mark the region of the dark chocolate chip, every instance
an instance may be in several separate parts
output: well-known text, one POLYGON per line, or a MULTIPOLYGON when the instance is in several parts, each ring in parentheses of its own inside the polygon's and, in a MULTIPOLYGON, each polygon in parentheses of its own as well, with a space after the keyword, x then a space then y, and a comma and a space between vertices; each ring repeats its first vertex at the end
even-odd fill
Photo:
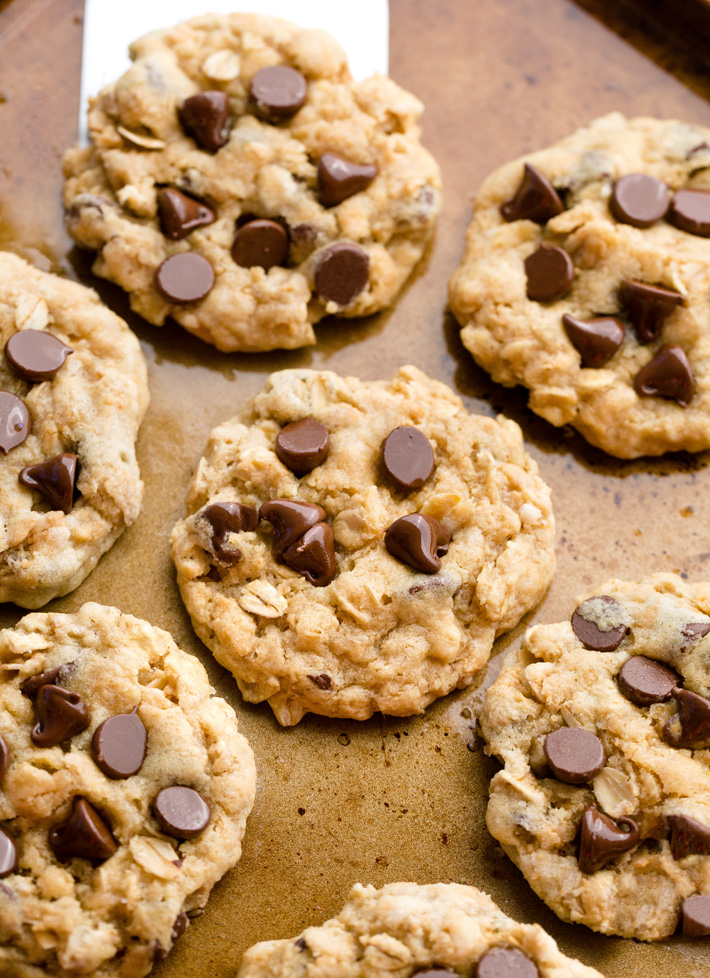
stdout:
POLYGON ((6 830, 0 827, 0 878, 4 878, 10 875, 16 871, 18 862, 17 848, 14 840, 6 830))
POLYGON ((622 344, 625 333, 625 327, 619 319, 609 316, 599 317, 588 320, 581 320, 565 313, 562 318, 566 334, 574 347, 580 353, 583 367, 590 368, 599 368, 604 366, 614 355, 622 344))
POLYGON ((505 221, 510 222, 523 219, 527 219, 542 225, 565 209, 557 192, 545 176, 529 164, 525 164, 523 176, 514 196, 499 208, 505 221))
POLYGON ((672 692, 678 706, 678 711, 664 724, 663 735, 665 741, 674 747, 695 749, 710 745, 710 700, 704 697, 685 689, 678 688, 672 692))
POLYGON ((201 794, 190 787, 176 785, 161 790, 153 803, 153 809, 158 822, 165 833, 175 838, 183 840, 192 839, 199 835, 209 824, 211 814, 209 806, 201 794))
POLYGON ((20 687, 22 693, 30 698, 34 698, 41 687, 53 684, 59 686, 64 686, 66 682, 76 670, 76 664, 72 661, 34 675, 23 681, 20 687))
POLYGON ((710 855, 710 827, 685 814, 678 814, 667 817, 670 830, 670 848, 674 859, 678 860, 690 855, 710 855))
POLYGON ((139 772, 145 758, 147 743, 147 730, 137 714, 137 707, 131 713, 114 715, 105 720, 96 728, 92 741, 92 749, 95 762, 102 772, 108 777, 114 779, 125 779, 139 772))
POLYGON ((328 454, 330 441, 328 429, 321 423, 310 416, 300 420, 286 424, 280 431, 276 439, 275 449, 277 455, 283 464, 298 476, 307 474, 324 461, 328 454))
POLYGON ((72 453, 62 453, 54 457, 22 469, 19 475, 19 480, 21 484, 40 493, 49 504, 52 510, 62 510, 66 515, 70 513, 73 507, 75 484, 77 473, 77 455, 72 453))
POLYGON ((74 799, 72 811, 67 820, 49 831, 49 844, 56 857, 61 860, 77 857, 96 862, 103 862, 115 853, 118 847, 109 827, 97 810, 85 799, 79 796, 74 799))
POLYGON ((699 190, 684 189, 676 192, 668 218, 671 223, 678 228, 695 235, 706 237, 710 236, 710 192, 699 190))
POLYGON ((673 690, 680 685, 681 680, 677 672, 669 666, 641 655, 635 655, 626 661, 618 674, 617 679, 621 691, 630 701, 639 706, 645 706, 669 700, 673 694, 673 690))
POLYGON ((704 637, 710 632, 710 621, 706 622, 690 622, 685 624, 681 630, 681 636, 687 640, 681 644, 680 653, 685 653, 695 642, 704 637))
POLYGON ((31 739, 37 747, 52 747, 81 732, 89 726, 91 716, 88 708, 79 694, 49 683, 38 690, 35 702, 37 721, 31 731, 31 739))
POLYGON ((527 295, 529 299, 539 302, 551 302, 565 295, 571 288, 574 276, 574 266, 568 252, 556 245, 542 243, 538 249, 526 258, 524 264, 527 277, 527 295))
POLYGON ((584 811, 582 820, 578 862, 581 871, 588 874, 598 871, 617 857, 629 851, 639 843, 639 831, 637 823, 629 818, 622 818, 616 821, 601 812, 594 806, 587 806, 584 811))
POLYGON ((274 530, 272 545, 273 555, 279 560, 283 559, 284 551, 305 534, 308 529, 325 520, 326 514, 324 509, 319 505, 303 502, 281 499, 275 499, 261 505, 259 512, 260 518, 272 523, 274 530))
POLYGON ((623 608, 615 599, 607 595, 600 595, 586 600, 578 606, 572 616, 571 622, 573 631, 586 649, 604 652, 614 651, 620 644, 627 632, 627 625, 619 624, 603 631, 593 619, 598 618, 605 619, 619 617, 623 614, 623 608))
POLYGON ((41 330, 27 329, 13 334, 6 343, 4 349, 6 360, 16 375, 28 382, 34 383, 52 379, 62 366, 73 350, 52 334, 41 330))
POLYGON ((7 774, 10 762, 10 755, 9 748, 6 741, 2 735, 0 735, 0 785, 7 774))
POLYGON ((545 756, 552 772, 557 779, 569 784, 583 784, 593 780, 605 765, 605 754, 602 742, 594 733, 581 727, 561 727, 546 736, 543 744, 545 756))
POLYGON ((285 266, 288 254, 288 234, 283 225, 275 221, 266 219, 255 219, 243 225, 237 232, 231 250, 232 257, 237 265, 247 268, 259 266, 268 271, 272 266, 285 266))
POLYGON ((539 978, 539 971, 533 960, 526 954, 517 948, 505 947, 495 947, 483 955, 476 966, 475 978, 539 978))
POLYGON ((320 674, 318 675, 309 675, 308 678, 320 689, 324 691, 332 690, 333 684, 331 677, 326 674, 320 674))
POLYGON ((655 355, 652 360, 641 368, 634 379, 634 389, 639 396, 656 396, 675 400, 683 407, 687 407, 693 395, 694 382, 691 368, 684 350, 676 344, 665 344, 655 355))
POLYGON ((31 427, 29 413, 25 404, 20 398, 8 391, 0 390, 0 451, 7 456, 9 451, 23 443, 29 434, 31 427))
POLYGON ((178 304, 185 304, 203 299, 212 289, 215 279, 214 271, 209 261, 197 253, 188 251, 173 255, 165 259, 156 271, 155 282, 160 293, 170 302, 178 304))
POLYGON ((315 290, 321 299, 327 302, 332 301, 341 306, 348 306, 368 285, 370 260, 368 253, 360 246, 352 242, 340 241, 326 248, 319 257, 315 272, 315 290))
POLYGON ((657 338, 666 319, 676 308, 685 304, 685 297, 677 291, 633 280, 625 279, 620 287, 619 296, 627 310, 639 343, 646 344, 657 338))
POLYGON ((695 894, 683 900, 681 913, 682 919, 682 932, 685 937, 703 937, 710 936, 710 895, 695 894))
POLYGON ((255 530, 258 524, 259 518, 256 508, 250 505, 231 501, 211 503, 199 513, 199 518, 207 522, 210 528, 211 538, 211 548, 214 555, 220 562, 229 565, 238 563, 242 558, 242 552, 230 543, 231 534, 255 530))
POLYGON ((173 188, 166 188, 159 191, 157 198, 159 217, 162 232, 169 240, 180 240, 184 238, 197 228, 212 224, 215 220, 215 213, 210 207, 188 196, 173 188))
POLYGON ((294 945, 301 951, 307 950, 307 943, 303 938, 299 938, 294 941, 294 945))
POLYGON ((226 93, 220 90, 208 90, 189 97, 183 103, 178 112, 180 122, 184 130, 195 139, 202 148, 213 153, 227 142, 230 131, 227 123, 229 112, 229 99, 226 93))
POLYGON ((252 78, 249 91, 250 100, 257 115, 268 122, 277 123, 294 115, 303 105, 307 96, 307 81, 301 72, 292 67, 284 65, 262 67, 252 78))
POLYGON ((333 532, 330 526, 323 522, 319 522, 314 526, 308 529, 299 539, 294 542, 283 552, 282 559, 290 567, 301 572, 311 584, 320 587, 328 585, 335 577, 337 567, 335 557, 333 532))
POLYGON ((665 216, 669 205, 669 193, 666 184, 651 175, 641 173, 633 173, 622 177, 615 181, 610 202, 610 208, 614 217, 619 221, 640 228, 647 228, 665 216))
POLYGON ((351 161, 335 152, 326 152, 320 158, 317 169, 318 195, 320 203, 325 207, 332 207, 357 193, 366 189, 377 175, 377 167, 373 164, 360 165, 351 161))
POLYGON ((401 426, 392 430, 383 442, 382 449, 382 463, 387 476, 397 487, 408 491, 421 487, 431 474, 434 467, 434 454, 429 440, 418 428, 410 426, 401 426))
POLYGON ((398 560, 423 573, 436 574, 441 568, 441 557, 447 553, 451 538, 450 532, 440 521, 435 518, 416 513, 401 517, 392 523, 385 533, 385 546, 389 553, 398 560))

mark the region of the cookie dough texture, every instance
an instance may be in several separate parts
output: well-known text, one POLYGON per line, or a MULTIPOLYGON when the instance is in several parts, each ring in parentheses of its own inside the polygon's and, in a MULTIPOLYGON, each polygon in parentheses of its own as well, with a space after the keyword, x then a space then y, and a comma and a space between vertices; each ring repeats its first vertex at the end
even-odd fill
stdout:
POLYGON ((674 700, 645 707, 636 706, 620 692, 615 676, 630 656, 641 655, 671 665, 684 679, 685 688, 707 697, 710 692, 710 635, 694 641, 687 633, 688 623, 710 624, 710 584, 689 585, 674 575, 657 575, 639 584, 610 580, 596 590, 619 601, 628 633, 615 653, 585 650, 568 621, 531 627, 520 650, 508 656, 501 675, 488 692, 480 724, 490 752, 505 765, 492 779, 487 817, 488 829, 521 870, 536 893, 564 920, 581 923, 604 933, 650 940, 666 937, 676 930, 683 898, 699 892, 710 894, 710 856, 692 855, 676 861, 669 850, 667 817, 681 813, 710 826, 710 751, 673 748, 662 739, 662 726, 676 710, 674 700), (585 727, 602 739, 607 764, 591 785, 568 785, 557 780, 545 769, 542 743, 546 734, 565 725, 585 727), (578 867, 576 835, 584 807, 592 804, 613 819, 632 817, 639 825, 641 845, 593 873, 584 875, 578 867))
POLYGON ((388 382, 363 382, 326 371, 290 370, 274 374, 245 412, 214 429, 187 492, 186 517, 173 529, 172 548, 180 589, 197 633, 221 663, 233 672, 245 700, 268 701, 282 725, 296 724, 306 712, 365 720, 375 711, 404 716, 422 712, 432 700, 468 683, 488 658, 495 637, 514 626, 543 596, 554 570, 554 528, 549 491, 523 447, 520 429, 512 421, 470 415, 454 392, 412 367, 404 367, 388 382), (218 567, 217 580, 199 512, 207 503, 232 500, 257 506, 276 497, 321 504, 335 536, 336 577, 327 587, 314 587, 301 574, 273 560, 267 523, 237 536, 243 559, 231 568, 218 567), (395 519, 415 511, 441 520, 454 536, 437 575, 419 573, 390 555, 384 547, 384 533, 395 519), (388 487, 380 470, 381 445, 391 430, 404 424, 418 427, 434 449, 435 470, 420 489, 407 493, 388 487), (330 450, 325 462, 300 479, 282 464, 273 449, 280 427, 310 415, 330 432, 330 450))
POLYGON ((9 746, 10 764, 0 795, 0 820, 18 842, 19 871, 0 881, 0 972, 4 978, 66 978, 89 975, 102 978, 141 978, 170 947, 177 917, 203 906, 214 883, 237 862, 246 819, 254 799, 255 775, 251 749, 238 731, 234 710, 214 695, 200 661, 178 649, 169 634, 112 608, 87 603, 74 615, 32 613, 13 628, 0 632, 0 732, 9 746), (91 711, 91 726, 72 738, 67 752, 61 746, 39 749, 29 740, 33 721, 32 700, 19 690, 23 679, 69 662, 62 685, 80 695, 91 711), (83 795, 110 824, 119 848, 111 858, 96 867, 82 858, 59 863, 48 846, 48 829, 66 819, 74 796, 83 795), (125 780, 110 780, 95 766, 90 747, 94 729, 109 716, 136 708, 148 732, 147 754, 139 773, 125 780), (195 840, 180 843, 163 835, 149 808, 158 791, 176 782, 197 788, 211 807, 211 823, 195 840))
POLYGON ((450 282, 450 305, 462 328, 461 339, 476 361, 500 384, 530 388, 529 407, 554 425, 572 425, 591 443, 622 459, 679 450, 702 451, 710 445, 710 240, 683 232, 662 220, 645 230, 615 221, 607 207, 614 181, 625 174, 645 172, 665 182, 672 191, 681 187, 710 190, 710 129, 681 122, 639 118, 628 121, 615 112, 601 118, 553 146, 507 164, 488 177, 477 196, 462 261, 450 282), (582 319, 619 312, 618 288, 624 277, 677 290, 686 295, 686 304, 669 315, 657 340, 641 347, 629 326, 621 348, 603 369, 582 368, 579 354, 567 337, 561 321, 565 312, 582 319), (668 399, 638 396, 632 386, 635 375, 666 342, 680 345, 687 355, 696 387, 687 409, 668 399), (544 241, 562 247, 572 256, 576 271, 571 291, 563 298, 545 305, 528 299, 523 261, 544 241), (565 210, 542 227, 528 219, 505 223, 499 207, 514 195, 526 162, 540 170, 563 196, 565 210))
POLYGON ((329 35, 269 17, 241 14, 203 16, 171 29, 151 33, 131 45, 132 68, 91 101, 89 113, 90 147, 70 149, 65 158, 67 225, 76 242, 97 252, 94 273, 118 284, 130 294, 132 308, 151 323, 162 326, 168 314, 193 333, 224 351, 252 351, 299 347, 316 342, 312 324, 331 312, 348 317, 368 315, 391 304, 423 253, 439 209, 440 181, 438 164, 419 142, 421 102, 384 76, 353 82, 342 49, 329 35), (324 248, 336 241, 356 241, 370 256, 370 284, 346 307, 323 301, 313 292, 315 268, 324 248), (274 126, 253 116, 248 101, 249 83, 259 69, 278 63, 296 67, 308 80, 307 102, 289 121, 274 126), (288 268, 241 268, 230 255, 239 215, 284 220, 292 232, 288 268), (164 258, 189 248, 206 258, 214 268, 217 284, 203 301, 183 306, 168 303, 154 287, 154 273, 164 258), (206 89, 228 93, 233 123, 228 143, 213 154, 202 149, 181 129, 176 111, 184 99, 206 89), (327 151, 336 152, 359 164, 377 164, 378 174, 369 188, 327 210, 318 202, 316 172, 319 158, 327 151), (173 187, 210 204, 218 219, 179 242, 168 241, 160 231, 155 193, 162 186, 173 187))
POLYGON ((538 925, 519 924, 503 913, 486 894, 473 887, 456 884, 419 885, 412 883, 393 883, 378 890, 371 886, 355 885, 339 915, 322 925, 306 928, 297 940, 278 940, 257 944, 246 952, 237 978, 333 978, 388 978, 393 974, 407 978, 420 970, 433 967, 454 969, 463 978, 474 978, 476 964, 485 953, 498 946, 516 948, 534 960, 542 978, 600 978, 598 971, 562 954, 553 939, 538 925))
POLYGON ((0 601, 9 601, 33 609, 76 588, 123 531, 138 518, 143 490, 135 454, 135 438, 148 404, 147 370, 137 339, 122 320, 100 303, 95 293, 75 283, 40 271, 10 253, 0 253, 0 350, 19 329, 47 330, 74 350, 52 380, 31 384, 17 377, 0 351, 0 388, 21 397, 30 412, 31 432, 25 441, 0 459, 0 601), (70 514, 51 509, 38 493, 20 484, 18 477, 22 469, 64 452, 78 454, 77 498, 70 514))

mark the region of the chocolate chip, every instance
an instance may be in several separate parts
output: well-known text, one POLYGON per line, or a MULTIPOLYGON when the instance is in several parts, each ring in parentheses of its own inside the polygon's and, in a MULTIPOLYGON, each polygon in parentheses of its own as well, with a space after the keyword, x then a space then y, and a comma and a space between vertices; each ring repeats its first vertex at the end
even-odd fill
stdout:
POLYGON ((280 431, 276 439, 275 451, 278 457, 295 475, 301 476, 310 472, 324 461, 328 454, 330 441, 328 429, 312 417, 307 417, 300 420, 286 424, 280 431))
POLYGON ((376 176, 378 171, 374 164, 361 165, 353 162, 335 152, 326 152, 320 158, 317 169, 318 195, 320 203, 325 207, 332 207, 359 192, 365 190, 376 176))
POLYGON ((309 675, 308 677, 320 690, 327 691, 333 689, 333 683, 331 677, 326 674, 321 674, 317 675, 309 675))
POLYGON ((25 404, 18 396, 0 389, 0 451, 7 456, 9 451, 23 443, 29 434, 31 427, 29 413, 25 404))
POLYGON ((50 847, 58 859, 82 858, 95 862, 103 862, 117 851, 118 846, 108 825, 94 807, 82 797, 75 797, 71 814, 66 821, 50 830, 48 839, 50 847))
POLYGON ((525 164, 523 176, 514 196, 499 208, 505 221, 510 222, 523 219, 527 219, 543 225, 550 219, 565 210, 563 204, 557 192, 545 176, 529 164, 525 164))
POLYGON ((634 389, 639 396, 656 396, 675 400, 683 407, 687 407, 693 395, 694 381, 689 362, 685 353, 681 347, 675 344, 665 344, 655 355, 652 360, 641 368, 634 379, 634 389))
POLYGON ((539 302, 550 302, 563 296, 570 290, 574 276, 574 266, 568 253, 559 246, 543 243, 538 249, 526 258, 524 264, 527 277, 527 295, 529 299, 539 302))
POLYGON ((698 190, 685 189, 676 192, 668 218, 670 222, 678 228, 695 235, 706 237, 710 236, 710 192, 698 190))
POLYGON ((16 845, 14 840, 6 830, 0 827, 0 878, 4 878, 10 875, 16 871, 18 862, 18 857, 16 845))
POLYGON ((411 978, 459 978, 459 975, 455 972, 442 968, 434 967, 413 972, 411 978))
POLYGON ((710 827, 685 814, 669 815, 668 820, 670 831, 670 848, 674 859, 678 860, 690 855, 710 855, 710 827))
POLYGON ((411 426, 400 426, 391 431, 382 444, 382 464, 389 479, 399 488, 407 491, 421 487, 431 474, 434 467, 434 455, 429 439, 418 429, 411 426))
POLYGON ((295 947, 302 951, 307 950, 307 945, 306 941, 302 938, 297 938, 294 942, 295 947))
POLYGON ((335 559, 333 531, 329 525, 323 522, 319 522, 314 526, 308 529, 299 539, 294 542, 283 552, 282 559, 290 567, 301 572, 311 584, 320 587, 328 585, 335 577, 337 567, 335 559))
POLYGON ((620 287, 619 295, 627 310, 639 342, 644 345, 654 340, 659 334, 665 320, 676 308, 685 304, 685 297, 677 291, 632 280, 625 279, 620 287))
POLYGON ((259 521, 259 516, 255 507, 237 502, 228 501, 209 504, 200 512, 199 517, 209 525, 211 536, 211 548, 214 555, 220 562, 228 565, 237 564, 242 558, 242 551, 230 544, 230 538, 232 534, 255 530, 259 521))
POLYGON ((262 68, 252 78, 249 91, 249 98, 258 116, 268 122, 277 123, 294 115, 303 105, 307 96, 307 81, 301 72, 292 67, 284 65, 276 65, 262 68))
POLYGON ((625 697, 638 706, 645 706, 669 700, 674 690, 682 682, 676 671, 669 666, 641 655, 630 657, 623 665, 617 677, 618 684, 625 697))
POLYGON ((199 835, 209 823, 211 815, 209 806, 201 794, 190 787, 176 785, 161 790, 153 803, 154 813, 163 831, 172 837, 183 840, 192 839, 199 835))
POLYGON ((580 354, 583 368, 599 368, 604 366, 615 354, 623 342, 625 331, 623 323, 617 318, 609 316, 599 317, 588 320, 581 320, 565 313, 562 318, 565 331, 571 343, 580 354))
POLYGON ((324 509, 318 505, 309 503, 282 499, 275 499, 263 504, 260 508, 259 513, 260 518, 272 523, 274 530, 272 545, 272 551, 276 559, 281 560, 285 550, 305 534, 308 529, 325 520, 326 514, 324 509))
POLYGON ((139 772, 145 758, 147 742, 147 730, 137 714, 137 707, 131 713, 114 715, 105 720, 96 728, 92 741, 92 750, 96 764, 105 775, 112 779, 125 779, 139 772))
POLYGON ((275 266, 285 266, 288 254, 288 233, 280 223, 266 219, 257 219, 251 221, 238 230, 232 246, 231 253, 236 264, 244 268, 261 267, 266 271, 275 266))
POLYGON ((184 911, 181 910, 177 916, 174 923, 171 935, 173 942, 183 936, 189 925, 189 919, 184 911))
POLYGON ((682 931, 684 936, 693 937, 701 937, 710 936, 710 895, 703 895, 697 894, 683 899, 681 912, 682 920, 682 931))
POLYGON ((188 196, 173 188, 166 188, 159 191, 157 198, 159 217, 162 232, 169 240, 180 240, 184 238, 197 228, 212 224, 215 220, 215 212, 206 205, 188 196))
POLYGON ((32 676, 22 682, 20 688, 22 693, 29 697, 34 698, 41 687, 53 684, 59 686, 64 686, 66 682, 76 670, 76 666, 73 661, 68 663, 64 663, 51 669, 32 676))
POLYGON ((188 251, 173 255, 165 259, 156 271, 155 282, 160 293, 171 303, 184 304, 203 299, 211 291, 215 280, 214 271, 210 263, 198 253, 188 251))
POLYGON ((52 334, 41 330, 27 329, 13 334, 5 344, 4 353, 8 363, 16 375, 28 382, 33 383, 52 379, 57 373, 73 350, 52 334))
POLYGON ((447 553, 451 539, 451 535, 447 528, 437 519, 420 514, 410 514, 397 519, 386 531, 384 541, 386 549, 395 558, 421 572, 429 574, 436 574, 441 568, 441 557, 447 553))
POLYGON ((73 509, 75 482, 77 473, 77 455, 72 453, 62 453, 54 457, 22 469, 19 475, 19 480, 21 484, 40 493, 49 504, 52 510, 60 510, 67 514, 73 509))
POLYGON ((592 780, 603 769, 605 762, 605 754, 602 742, 594 733, 581 727, 561 727, 546 736, 543 745, 545 756, 551 770, 556 778, 568 784, 583 784, 592 780))
POLYGON ((37 720, 30 734, 32 742, 39 747, 52 747, 81 732, 89 726, 91 716, 88 708, 79 694, 48 683, 38 690, 35 705, 37 720))
POLYGON ((628 631, 626 625, 620 624, 615 626, 610 624, 609 628, 603 629, 599 625, 623 616, 623 608, 615 599, 607 595, 599 595, 582 602, 573 613, 571 621, 572 629, 587 650, 606 652, 614 651, 618 647, 628 631))
POLYGON ((690 622, 685 624, 681 630, 682 637, 687 640, 681 644, 680 652, 685 653, 695 642, 704 637, 710 632, 710 621, 706 622, 690 622))
POLYGON ((595 806, 587 806, 584 810, 581 826, 581 832, 578 861, 581 872, 589 874, 597 871, 612 861, 618 856, 629 851, 636 846, 639 840, 639 831, 637 823, 629 818, 622 818, 616 821, 597 810, 595 806))
POLYGON ((364 290, 368 283, 370 262, 368 253, 358 245, 352 242, 342 241, 334 244, 325 249, 320 256, 315 271, 315 290, 321 299, 334 302, 341 306, 347 306, 364 290))
POLYGON ((195 139, 200 146, 210 152, 215 152, 227 142, 229 134, 227 122, 229 113, 229 99, 226 93, 220 90, 208 90, 189 97, 183 103, 178 111, 179 120, 184 130, 195 139))
POLYGON ((651 175, 640 173, 634 173, 622 177, 615 181, 610 202, 610 208, 614 217, 619 221, 640 228, 647 228, 665 216, 669 203, 668 187, 661 181, 651 175))
POLYGON ((10 755, 9 748, 5 739, 0 734, 0 785, 7 774, 10 762, 10 755))
POLYGON ((517 948, 503 947, 495 947, 486 953, 478 962, 475 973, 475 978, 539 978, 539 971, 535 963, 523 952, 517 948))
POLYGON ((678 711, 664 724, 663 735, 665 741, 674 747, 695 749, 710 745, 710 701, 704 697, 685 689, 678 688, 672 693, 678 705, 678 711))

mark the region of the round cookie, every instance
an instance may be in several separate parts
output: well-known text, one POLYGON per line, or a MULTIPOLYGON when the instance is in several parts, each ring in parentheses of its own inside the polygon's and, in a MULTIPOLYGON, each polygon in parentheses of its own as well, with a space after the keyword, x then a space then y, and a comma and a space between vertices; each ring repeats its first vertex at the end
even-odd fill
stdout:
POLYGON ((77 587, 122 532, 138 518, 143 490, 135 454, 136 435, 148 404, 147 370, 137 339, 122 320, 100 303, 95 293, 85 287, 34 268, 14 254, 0 253, 0 574, 0 602, 9 601, 33 609, 77 587))
POLYGON ((550 936, 538 925, 519 924, 503 913, 487 895, 474 887, 457 884, 418 885, 414 883, 391 883, 378 890, 372 886, 354 885, 340 914, 320 926, 307 927, 297 939, 265 941, 246 950, 237 978, 297 978, 313 971, 323 978, 390 978, 395 962, 397 978, 574 978, 601 978, 598 971, 564 955, 550 936))
POLYGON ((702 214, 710 199, 710 129, 681 122, 639 118, 628 121, 614 112, 552 146, 503 166, 488 177, 478 195, 463 258, 450 283, 450 305, 462 328, 461 339, 478 363, 500 384, 530 388, 529 407, 554 425, 573 425, 591 443, 622 459, 680 450, 701 451, 710 447, 710 245, 710 220, 703 223, 702 214))
POLYGON ((520 650, 507 658, 500 676, 487 693, 480 723, 488 748, 504 765, 491 782, 486 824, 536 892, 563 920, 585 924, 596 931, 647 940, 663 938, 679 929, 690 937, 710 934, 710 583, 689 585, 675 575, 656 575, 637 584, 610 580, 576 608, 570 621, 531 627, 520 650))
POLYGON ((240 14, 203 16, 168 30, 153 32, 131 45, 132 68, 90 102, 89 123, 92 146, 70 150, 65 157, 67 228, 77 243, 97 252, 93 271, 128 291, 133 309, 150 322, 161 326, 169 315, 187 329, 224 352, 298 348, 316 342, 312 325, 326 315, 364 316, 390 306, 424 251, 440 207, 440 178, 438 164, 419 142, 422 103, 384 76, 353 82, 342 50, 329 35, 267 16, 240 14))
POLYGON ((543 596, 554 570, 554 527, 548 490, 523 446, 519 427, 508 420, 469 415, 451 389, 406 366, 388 382, 364 382, 325 371, 289 370, 276 373, 243 414, 215 428, 187 491, 186 517, 173 529, 172 548, 181 593, 198 635, 235 677, 245 700, 269 702, 280 724, 296 724, 306 712, 365 720, 375 711, 404 716, 422 712, 431 701, 469 683, 488 658, 496 636, 513 627, 543 596))
POLYGON ((252 751, 238 730, 234 710, 214 694, 200 661, 178 649, 169 634, 115 609, 90 603, 72 615, 33 613, 0 634, 0 731, 3 757, 0 802, 0 972, 4 978, 72 978, 78 974, 106 978, 142 978, 187 928, 189 914, 204 905, 213 885, 239 858, 246 819, 254 800, 255 776, 252 751))

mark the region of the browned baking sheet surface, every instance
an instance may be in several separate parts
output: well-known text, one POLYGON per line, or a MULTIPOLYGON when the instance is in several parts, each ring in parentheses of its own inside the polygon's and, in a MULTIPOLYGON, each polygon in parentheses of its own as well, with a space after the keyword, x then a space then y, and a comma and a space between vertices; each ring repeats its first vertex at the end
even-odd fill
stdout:
MULTIPOLYGON (((47 608, 72 612, 88 599, 109 603, 171 631, 179 645, 204 661, 217 691, 233 704, 256 755, 260 785, 239 865, 217 885, 205 911, 155 973, 156 978, 225 978, 234 974, 244 948, 257 940, 290 936, 337 913, 352 882, 455 881, 480 885, 514 917, 543 924, 567 951, 613 978, 654 975, 693 978, 707 975, 710 944, 676 939, 655 946, 599 936, 582 927, 562 924, 538 899, 486 833, 484 815, 491 764, 471 738, 472 691, 450 696, 409 721, 377 717, 363 724, 306 717, 296 729, 279 729, 267 706, 244 706, 234 683, 196 639, 181 604, 168 554, 168 535, 179 514, 186 484, 212 426, 239 410, 272 370, 298 366, 325 368, 370 379, 388 377, 405 361, 456 387, 471 410, 503 411, 522 425, 529 449, 553 489, 558 529, 558 572, 546 601, 497 648, 507 648, 532 621, 554 621, 569 614, 576 596, 613 574, 632 579, 658 570, 676 570, 694 580, 710 575, 710 476, 708 455, 649 462, 615 462, 568 430, 556 430, 525 410, 526 394, 494 386, 465 353, 446 308, 446 281, 460 258, 472 195, 488 171, 516 155, 547 145, 606 111, 677 117, 708 125, 710 81, 688 56, 644 35, 611 5, 588 0, 587 9, 615 18, 611 28, 569 0, 391 0, 391 75, 425 102, 425 142, 442 164, 446 199, 433 249, 394 311, 359 323, 326 322, 318 328, 318 347, 285 354, 223 355, 173 326, 157 330, 131 315, 122 292, 91 278, 85 258, 71 251, 60 220, 61 154, 76 134, 82 0, 0 0, 0 245, 93 285, 139 334, 149 366, 152 402, 139 439, 139 459, 146 487, 143 513, 76 592, 47 608)), ((15 624, 21 609, 0 605, 0 626, 15 624)))

